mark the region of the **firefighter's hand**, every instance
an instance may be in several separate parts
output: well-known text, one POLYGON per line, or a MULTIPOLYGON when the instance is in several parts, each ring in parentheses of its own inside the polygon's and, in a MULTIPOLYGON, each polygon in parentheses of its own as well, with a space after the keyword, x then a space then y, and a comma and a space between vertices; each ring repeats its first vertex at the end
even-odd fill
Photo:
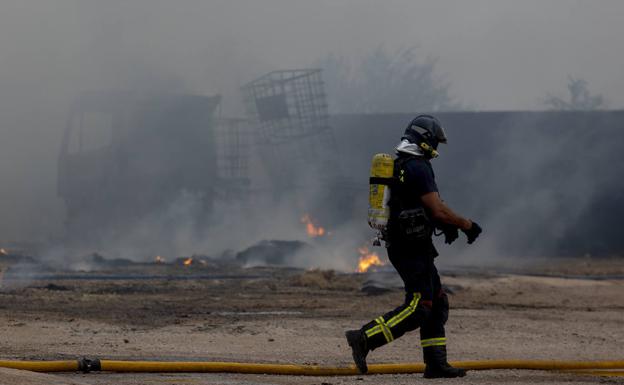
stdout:
POLYGON ((451 244, 459 237, 458 228, 454 226, 450 225, 449 225, 442 227, 442 230, 444 234, 444 240, 446 244, 451 244))
POLYGON ((468 244, 472 244, 478 237, 482 231, 482 229, 477 223, 473 221, 472 225, 469 229, 465 230, 462 229, 467 238, 467 242, 468 244))

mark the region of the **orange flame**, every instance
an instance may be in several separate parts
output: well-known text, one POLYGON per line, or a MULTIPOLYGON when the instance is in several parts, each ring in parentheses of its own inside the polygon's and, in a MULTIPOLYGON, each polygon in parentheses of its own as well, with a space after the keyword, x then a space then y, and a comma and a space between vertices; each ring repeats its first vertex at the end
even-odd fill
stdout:
POLYGON ((5 256, 9 254, 8 253, 4 248, 0 248, 0 254, 5 255, 5 256))
POLYGON ((155 257, 155 262, 158 263, 163 263, 165 262, 165 258, 159 255, 155 257))
POLYGON ((183 261, 183 265, 186 266, 190 266, 193 262, 193 258, 191 257, 188 258, 183 261))
POLYGON ((358 265, 356 272, 363 273, 367 272, 372 266, 382 266, 383 264, 376 253, 369 250, 367 246, 363 246, 357 249, 360 254, 358 265))
POLYGON ((304 214, 302 218, 301 217, 301 222, 306 225, 306 231, 309 237, 314 238, 323 236, 326 234, 326 230, 323 227, 315 225, 309 215, 310 214, 304 214))

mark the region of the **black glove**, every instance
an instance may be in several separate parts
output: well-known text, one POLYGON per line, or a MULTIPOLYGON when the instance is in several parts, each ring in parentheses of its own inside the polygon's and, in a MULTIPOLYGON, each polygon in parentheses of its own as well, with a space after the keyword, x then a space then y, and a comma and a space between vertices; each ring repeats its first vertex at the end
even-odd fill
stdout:
POLYGON ((472 226, 467 230, 462 230, 466 236, 467 238, 467 242, 468 244, 472 244, 478 237, 482 231, 482 229, 476 222, 472 222, 472 226))
POLYGON ((439 230, 443 232, 445 238, 444 241, 447 244, 452 244, 459 236, 457 227, 449 224, 439 224, 436 226, 439 230))

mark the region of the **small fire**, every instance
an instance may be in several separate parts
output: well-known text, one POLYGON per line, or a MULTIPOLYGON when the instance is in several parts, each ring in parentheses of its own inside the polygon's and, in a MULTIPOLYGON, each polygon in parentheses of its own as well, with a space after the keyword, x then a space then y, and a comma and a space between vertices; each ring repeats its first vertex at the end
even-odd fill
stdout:
POLYGON ((363 246, 358 249, 360 256, 356 272, 363 273, 367 272, 372 266, 382 266, 383 264, 376 253, 369 250, 367 246, 363 246))
POLYGON ((165 258, 159 255, 155 257, 155 262, 158 263, 165 263, 165 258))
POLYGON ((323 227, 315 225, 312 220, 308 214, 304 214, 302 218, 301 217, 301 222, 306 225, 306 231, 309 237, 313 238, 320 237, 326 235, 326 231, 323 227))
POLYGON ((6 255, 4 256, 8 255, 8 253, 4 248, 0 248, 0 254, 2 255, 6 255))
POLYGON ((193 258, 191 257, 188 258, 183 261, 183 265, 186 266, 190 266, 193 262, 193 258))

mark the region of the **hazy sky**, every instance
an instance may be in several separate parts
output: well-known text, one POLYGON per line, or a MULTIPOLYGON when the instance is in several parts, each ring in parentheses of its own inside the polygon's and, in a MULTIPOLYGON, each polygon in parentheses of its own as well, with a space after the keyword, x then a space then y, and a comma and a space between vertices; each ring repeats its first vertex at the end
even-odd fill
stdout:
POLYGON ((587 79, 591 92, 603 94, 612 108, 624 108, 624 52, 621 48, 624 31, 624 2, 619 0, 488 0, 427 1, 405 0, 244 0, 166 0, 0 0, 0 182, 0 240, 28 233, 42 236, 61 220, 63 209, 55 194, 56 158, 69 104, 81 91, 106 88, 146 88, 211 94, 224 93, 224 114, 238 114, 239 86, 265 72, 276 69, 310 66, 330 52, 354 60, 383 44, 389 51, 418 46, 422 55, 439 58, 437 72, 451 83, 451 92, 459 102, 485 110, 541 109, 540 100, 550 93, 566 96, 567 75, 587 79))
POLYGON ((357 57, 382 44, 389 49, 414 46, 421 47, 422 56, 439 57, 438 73, 451 82, 451 91, 460 101, 484 109, 532 109, 540 107, 540 100, 548 92, 564 94, 568 75, 586 78, 593 92, 603 94, 614 108, 624 107, 624 52, 621 48, 624 31, 624 2, 617 0, 586 1, 572 0, 472 0, 468 1, 362 0, 270 0, 176 1, 140 0, 131 1, 3 0, 0 6, 1 83, 5 83, 12 72, 25 84, 34 81, 65 89, 99 86, 98 80, 108 84, 119 73, 143 66, 167 73, 200 92, 226 91, 265 70, 310 66, 320 57, 330 52, 347 57, 357 57))

